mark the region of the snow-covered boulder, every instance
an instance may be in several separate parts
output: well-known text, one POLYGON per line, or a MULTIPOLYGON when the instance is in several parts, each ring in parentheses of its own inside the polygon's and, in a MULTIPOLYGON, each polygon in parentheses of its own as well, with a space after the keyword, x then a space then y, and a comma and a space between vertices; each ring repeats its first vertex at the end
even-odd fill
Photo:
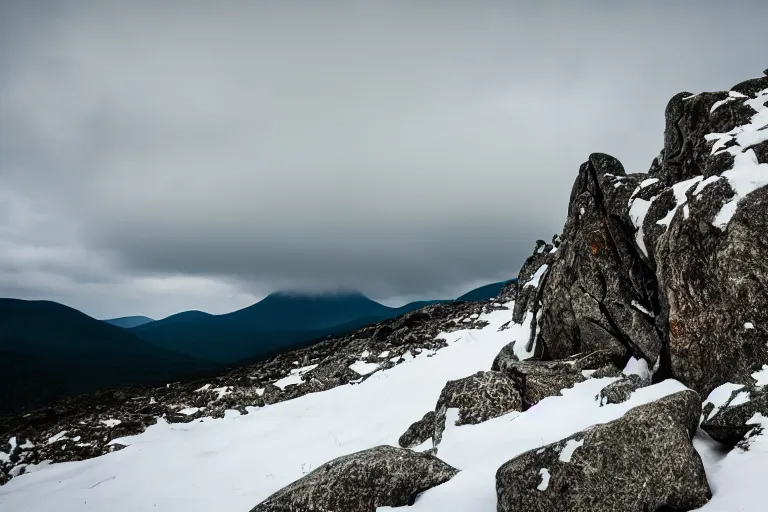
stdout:
POLYGON ((761 424, 761 420, 768 418, 768 389, 758 386, 748 388, 742 387, 733 390, 725 403, 706 410, 701 426, 702 430, 708 433, 713 439, 729 446, 733 446, 740 442, 752 429, 761 424))
POLYGON ((390 506, 395 507, 412 505, 419 494, 449 480, 457 474, 457 470, 434 456, 389 446, 380 446, 337 458, 325 464, 271 496, 253 508, 250 512, 297 512, 304 511, 327 512, 373 512, 378 507, 390 506))
POLYGON ((499 512, 547 512, 557 510, 601 512, 638 512, 668 510, 687 511, 703 506, 711 496, 702 461, 691 442, 699 419, 700 399, 697 393, 686 390, 633 409, 621 418, 605 424, 594 426, 560 441, 522 454, 499 468, 496 479, 499 512))

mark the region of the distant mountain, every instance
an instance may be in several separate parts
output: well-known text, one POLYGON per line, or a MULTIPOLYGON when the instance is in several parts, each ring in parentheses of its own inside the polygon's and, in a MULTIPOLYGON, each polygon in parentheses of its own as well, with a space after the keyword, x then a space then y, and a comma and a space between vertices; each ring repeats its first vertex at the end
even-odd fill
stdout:
POLYGON ((0 414, 26 407, 37 406, 59 397, 127 384, 160 383, 186 375, 218 369, 216 364, 167 350, 148 343, 127 330, 90 317, 76 310, 54 302, 0 299, 0 414))
POLYGON ((146 324, 154 321, 154 319, 144 316, 128 316, 124 317, 102 320, 105 322, 119 327, 126 328, 131 328, 146 324))
POLYGON ((398 308, 387 307, 357 292, 348 292, 313 294, 294 292, 275 292, 254 305, 231 313, 220 315, 212 315, 195 311, 180 313, 167 318, 133 328, 131 332, 150 343, 162 348, 221 363, 230 363, 272 353, 302 344, 306 342, 352 331, 367 325, 400 315, 436 301, 415 302, 398 308))
POLYGON ((516 278, 508 281, 503 281, 486 285, 475 289, 457 298, 456 301, 475 301, 488 300, 497 297, 503 287, 512 282, 516 282, 516 278))

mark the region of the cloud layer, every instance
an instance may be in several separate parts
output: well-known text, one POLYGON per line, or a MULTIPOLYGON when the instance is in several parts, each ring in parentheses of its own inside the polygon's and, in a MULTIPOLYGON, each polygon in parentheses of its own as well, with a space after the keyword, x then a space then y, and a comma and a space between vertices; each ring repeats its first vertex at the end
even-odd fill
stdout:
POLYGON ((221 312, 248 305, 276 288, 354 288, 387 301, 456 295, 479 283, 514 276, 536 238, 547 238, 562 228, 568 194, 578 166, 592 151, 608 152, 620 158, 629 172, 645 172, 662 145, 663 107, 675 92, 726 88, 763 70, 768 37, 762 26, 768 11, 762 2, 704 5, 700 2, 560 2, 541 7, 527 2, 418 3, 408 2, 222 2, 19 2, 0 6, 0 295, 59 300, 97 316, 136 314, 162 316, 185 308, 221 312))

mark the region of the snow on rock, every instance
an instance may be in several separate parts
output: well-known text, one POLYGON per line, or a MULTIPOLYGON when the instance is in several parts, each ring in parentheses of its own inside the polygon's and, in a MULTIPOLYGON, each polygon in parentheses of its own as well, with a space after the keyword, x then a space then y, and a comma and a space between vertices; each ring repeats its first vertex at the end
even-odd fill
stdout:
POLYGON ((188 416, 194 415, 201 411, 201 408, 197 407, 191 407, 189 408, 184 408, 178 411, 181 414, 188 416))
POLYGON ((536 271, 529 281, 524 284, 522 288, 529 287, 538 287, 541 279, 544 275, 548 269, 548 265, 544 264, 536 271))
POLYGON ((704 402, 705 406, 710 403, 711 409, 709 413, 705 415, 705 419, 716 414, 718 410, 726 404, 730 399, 734 392, 744 388, 744 384, 726 383, 712 390, 704 402))
POLYGON ((390 352, 391 351, 387 350, 382 352, 378 355, 378 358, 385 359, 389 357, 390 352))
POLYGON ((764 386, 768 385, 768 365, 763 365, 761 370, 759 370, 750 376, 756 381, 756 386, 764 386))
MULTIPOLYGON (((698 394, 690 390, 684 390, 661 399, 632 409, 617 420, 587 428, 578 433, 539 449, 526 451, 501 466, 496 474, 496 485, 499 512, 570 510, 619 511, 640 510, 691 510, 706 504, 711 494, 702 462, 691 441, 698 422, 700 403, 698 394), (538 478, 541 468, 548 468, 548 493, 541 493, 542 485, 538 478)), ((641 389, 637 394, 655 387, 641 389)), ((520 416, 518 421, 531 411, 520 416)))
POLYGON ((275 382, 274 385, 279 388, 284 390, 287 387, 293 385, 298 385, 303 383, 302 376, 306 373, 318 367, 317 363, 312 365, 296 368, 291 370, 289 375, 275 382))
MULTIPOLYGON (((107 427, 110 428, 114 427, 121 424, 121 420, 115 419, 107 419, 105 420, 101 420, 100 422, 107 427)), ((80 439, 76 438, 73 440, 77 441, 80 439)))
POLYGON ((672 188, 676 203, 670 210, 665 217, 657 221, 656 224, 668 227, 678 208, 686 202, 687 198, 686 194, 690 188, 702 181, 703 177, 702 176, 698 176, 675 184, 672 188))
POLYGON ((348 367, 360 375, 367 375, 379 369, 380 365, 377 363, 370 363, 363 361, 356 361, 348 367))
POLYGON ((69 439, 66 437, 67 431, 62 431, 50 437, 47 442, 48 444, 52 444, 62 440, 69 439))
POLYGON ((635 237, 636 244, 647 257, 649 255, 645 244, 643 226, 645 219, 653 202, 656 198, 656 195, 649 200, 638 198, 634 198, 630 200, 629 216, 633 224, 637 230, 635 237))
POLYGON ((574 452, 580 447, 583 446, 584 442, 582 438, 582 440, 569 439, 565 445, 560 453, 559 460, 563 462, 570 462, 574 452))
POLYGON ((541 480, 538 486, 537 485, 537 490, 541 491, 545 491, 549 486, 550 474, 548 468, 543 468, 539 470, 540 477, 541 475, 541 480))
POLYGON ((642 380, 650 380, 652 374, 649 368, 647 361, 644 359, 639 359, 631 357, 628 362, 622 373, 625 375, 635 375, 639 376, 642 380))

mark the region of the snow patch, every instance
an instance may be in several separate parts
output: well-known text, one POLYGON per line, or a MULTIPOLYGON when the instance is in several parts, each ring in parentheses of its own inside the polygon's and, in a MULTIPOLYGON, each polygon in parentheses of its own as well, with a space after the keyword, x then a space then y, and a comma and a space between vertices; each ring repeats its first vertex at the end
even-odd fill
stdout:
POLYGON ((657 225, 663 225, 668 227, 672 220, 678 208, 687 201, 687 191, 696 184, 702 181, 703 177, 698 175, 697 177, 683 181, 672 186, 672 188, 676 203, 674 207, 669 211, 665 217, 656 222, 657 225))
POLYGON ((191 407, 189 408, 185 408, 178 411, 181 414, 186 415, 188 416, 193 415, 201 411, 203 409, 201 408, 195 407, 191 407))
POLYGON ((318 367, 318 364, 297 368, 291 370, 289 375, 275 382, 274 385, 284 390, 287 387, 291 385, 299 385, 303 383, 302 375, 318 367))
POLYGON ((357 361, 352 364, 348 367, 360 375, 367 375, 375 371, 379 368, 379 363, 370 363, 363 361, 357 361))
POLYGON ((61 440, 63 440, 67 439, 66 435, 69 431, 64 430, 52 436, 47 440, 47 444, 52 444, 61 440))
POLYGON ((633 224, 637 230, 636 235, 636 242, 638 246, 645 255, 648 256, 648 252, 644 242, 644 237, 643 224, 650 208, 657 196, 653 196, 650 200, 646 200, 639 198, 630 199, 630 204, 629 215, 633 224))
POLYGON ((768 385, 768 365, 763 365, 761 370, 751 374, 751 376, 756 382, 756 386, 763 386, 768 385))
MULTIPOLYGON (((100 423, 104 424, 106 427, 111 428, 121 424, 121 420, 115 419, 108 419, 106 420, 101 420, 100 423)), ((75 441, 79 440, 76 437, 75 441)))
POLYGON ((388 357, 389 357, 390 352, 391 351, 387 350, 382 352, 378 355, 378 358, 384 359, 388 357))
POLYGON ((549 470, 546 468, 542 468, 539 472, 541 476, 541 481, 537 488, 540 491, 545 491, 548 487, 550 476, 549 470))
POLYGON ((580 447, 583 446, 584 442, 583 439, 578 441, 572 439, 568 440, 566 444, 560 453, 559 458, 560 461, 570 463, 574 452, 580 447))
POLYGON ((652 374, 648 365, 648 362, 644 359, 637 359, 632 356, 627 363, 622 373, 625 375, 635 375, 639 376, 642 380, 647 380, 651 378, 652 374))
POLYGON ((548 269, 548 265, 544 264, 536 271, 529 281, 524 284, 523 288, 530 286, 534 287, 538 287, 541 279, 548 269))
POLYGON ((732 383, 726 383, 714 389, 708 396, 704 403, 712 403, 714 407, 706 419, 715 415, 730 398, 732 396, 733 392, 743 388, 745 385, 732 383))
POLYGON ((744 404, 750 401, 750 395, 749 391, 742 391, 737 394, 727 405, 727 407, 731 407, 744 404))

